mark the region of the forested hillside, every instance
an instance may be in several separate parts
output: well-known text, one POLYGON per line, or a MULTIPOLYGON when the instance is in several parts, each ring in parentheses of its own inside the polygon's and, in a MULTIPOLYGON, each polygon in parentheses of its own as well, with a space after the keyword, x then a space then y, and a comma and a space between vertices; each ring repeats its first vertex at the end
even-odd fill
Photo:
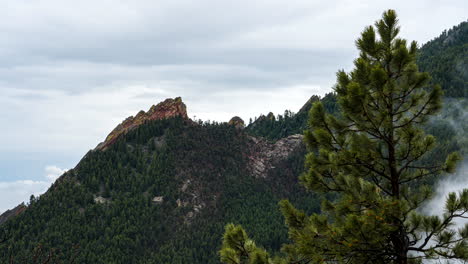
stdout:
POLYGON ((448 30, 443 32, 440 36, 425 44, 421 47, 418 62, 420 70, 429 72, 433 79, 433 83, 441 85, 445 92, 445 95, 449 97, 468 97, 468 91, 467 87, 468 83, 468 20, 448 30))
POLYGON ((38 198, 33 198, 24 213, 3 225, 8 240, 0 245, 0 258, 3 262, 14 255, 14 263, 27 263, 33 257, 36 246, 42 245, 44 253, 55 248, 56 255, 63 261, 69 260, 76 253, 76 263, 218 263, 216 252, 225 223, 234 221, 243 223, 259 233, 253 235, 269 248, 278 249, 286 239, 286 230, 277 207, 278 200, 285 198, 310 202, 304 204, 304 209, 311 212, 319 207, 313 196, 305 193, 297 183, 297 178, 303 167, 304 148, 300 147, 291 156, 275 165, 265 178, 255 178, 247 168, 255 144, 245 132, 227 124, 202 124, 179 118, 172 118, 146 123, 122 137, 106 151, 90 151, 75 168, 63 175, 47 193, 38 198))
MULTIPOLYGON (((72 259, 77 263, 220 263, 217 255, 225 224, 232 222, 243 225, 254 240, 271 251, 277 251, 287 240, 287 230, 277 204, 283 198, 309 213, 319 210, 318 195, 306 191, 297 181, 304 168, 305 147, 301 144, 296 145, 298 138, 280 141, 290 135, 301 134, 308 125, 307 121, 312 102, 320 100, 328 113, 338 113, 335 95, 331 93, 321 98, 314 96, 295 114, 289 111, 277 116, 271 114, 257 118, 244 129, 225 123, 211 123, 195 122, 183 117, 170 117, 162 120, 138 119, 138 126, 119 127, 124 133, 104 148, 89 151, 75 168, 66 173, 41 197, 32 197, 28 207, 19 214, 0 225, 0 263, 29 263, 38 254, 37 264, 46 259, 51 251, 53 256, 50 263, 66 263, 72 259)), ((466 153, 468 144, 466 137, 467 87, 467 57, 468 23, 464 22, 420 48, 419 67, 434 76, 433 81, 441 83, 446 96, 442 112, 428 123, 424 130, 436 136, 440 144, 423 163, 436 160, 455 150, 466 153)))

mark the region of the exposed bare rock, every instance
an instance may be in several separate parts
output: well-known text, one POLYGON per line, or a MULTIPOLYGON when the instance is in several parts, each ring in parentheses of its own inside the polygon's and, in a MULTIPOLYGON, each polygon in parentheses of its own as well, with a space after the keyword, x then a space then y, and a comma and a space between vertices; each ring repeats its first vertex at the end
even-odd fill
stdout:
POLYGON ((165 137, 164 135, 159 137, 154 138, 154 144, 156 149, 161 149, 166 143, 165 137))
POLYGON ((187 201, 182 201, 181 199, 177 199, 176 202, 178 207, 185 207, 189 205, 189 202, 187 201))
POLYGON ((188 224, 191 222, 188 220, 194 217, 194 213, 195 212, 191 211, 189 212, 188 212, 185 219, 185 223, 188 224))
POLYGON ((105 198, 101 196, 98 196, 94 198, 95 203, 100 204, 106 204, 110 202, 111 201, 107 198, 105 198))
POLYGON ((23 203, 21 203, 21 204, 12 209, 6 211, 2 214, 0 216, 0 225, 4 223, 11 218, 19 215, 24 212, 27 208, 27 206, 23 203))
POLYGON ((187 111, 186 110, 186 105, 181 101, 183 100, 179 97, 172 99, 168 99, 156 105, 154 105, 146 112, 141 110, 135 117, 131 116, 126 119, 120 124, 106 137, 105 141, 99 144, 96 148, 98 150, 104 150, 112 144, 122 135, 148 121, 165 119, 173 117, 180 116, 185 119, 188 119, 187 111))
POLYGON ((207 204, 210 204, 212 201, 203 197, 202 192, 203 194, 202 186, 201 186, 191 179, 187 179, 181 184, 183 185, 179 188, 180 192, 180 197, 176 201, 177 207, 185 207, 189 209, 188 213, 184 216, 184 224, 190 225, 193 218, 201 212, 203 208, 207 207, 207 204))
POLYGON ((195 204, 193 208, 195 213, 201 212, 199 211, 204 208, 205 206, 206 208, 206 204, 203 202, 199 203, 201 204, 195 204))
POLYGON ((162 196, 155 196, 152 200, 152 202, 156 204, 160 204, 163 203, 164 199, 164 197, 162 196))
POLYGON ((278 162, 285 159, 297 148, 303 144, 303 136, 298 134, 292 135, 285 138, 281 139, 274 143, 270 143, 264 139, 260 138, 251 137, 252 145, 253 145, 251 153, 249 157, 249 168, 252 173, 255 177, 259 177, 266 178, 269 170, 275 168, 274 165, 278 162))
POLYGON ((232 125, 236 127, 237 129, 241 129, 245 128, 245 124, 243 120, 239 117, 238 116, 234 116, 228 123, 230 125, 232 125))
POLYGON ((187 179, 182 186, 181 189, 182 192, 185 192, 189 186, 191 182, 191 180, 189 179, 187 179))

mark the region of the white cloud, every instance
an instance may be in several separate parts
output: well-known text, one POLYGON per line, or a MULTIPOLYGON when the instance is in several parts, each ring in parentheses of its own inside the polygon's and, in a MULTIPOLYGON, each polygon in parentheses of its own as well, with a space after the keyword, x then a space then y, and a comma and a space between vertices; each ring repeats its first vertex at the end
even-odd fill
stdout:
POLYGON ((53 165, 49 165, 44 168, 45 175, 44 176, 45 179, 36 181, 32 180, 21 180, 6 182, 0 182, 0 192, 1 196, 0 203, 0 214, 9 209, 13 208, 17 205, 23 202, 27 203, 31 195, 37 196, 43 194, 60 175, 67 171, 65 170, 53 165))
POLYGON ((45 167, 46 177, 49 181, 53 182, 60 176, 67 171, 67 170, 59 168, 59 167, 52 165, 50 165, 45 167))
POLYGON ((313 80, 306 80, 278 85, 272 73, 246 66, 220 65, 176 65, 145 67, 70 62, 66 64, 35 67, 20 67, 18 75, 37 76, 36 85, 46 87, 47 83, 40 85, 44 73, 53 74, 65 84, 67 78, 78 79, 94 75, 96 71, 108 75, 114 82, 103 85, 92 84, 92 87, 79 92, 69 92, 59 89, 12 89, 0 87, 2 94, 0 98, 0 112, 9 112, 13 114, 0 116, 0 123, 9 124, 7 130, 0 130, 0 138, 4 139, 3 149, 13 151, 39 151, 84 153, 93 148, 119 123, 128 116, 134 115, 140 110, 148 110, 150 106, 170 97, 182 96, 188 108, 189 116, 208 120, 227 121, 233 116, 238 115, 245 119, 269 112, 280 113, 287 109, 297 111, 312 94, 323 94, 330 90, 331 83, 324 85, 313 80), (244 80, 249 79, 253 81, 236 84, 224 83, 223 79, 244 80), (259 88, 259 85, 266 85, 270 88, 259 88))

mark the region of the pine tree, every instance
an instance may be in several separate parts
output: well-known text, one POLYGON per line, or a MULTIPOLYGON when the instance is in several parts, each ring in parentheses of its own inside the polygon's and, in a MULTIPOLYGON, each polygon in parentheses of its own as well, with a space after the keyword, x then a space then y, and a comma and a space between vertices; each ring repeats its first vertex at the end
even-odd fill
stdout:
POLYGON ((424 259, 468 259, 468 225, 458 231, 452 226, 455 218, 468 218, 468 190, 449 194, 442 216, 428 216, 421 213, 422 205, 431 197, 432 189, 424 183, 442 174, 454 172, 459 155, 453 152, 440 164, 428 164, 422 160, 434 147, 436 142, 434 137, 423 132, 422 125, 441 108, 442 91, 439 86, 429 86, 429 75, 418 71, 415 61, 417 53, 417 43, 398 38, 399 28, 395 11, 389 9, 374 26, 367 26, 356 43, 361 55, 354 61, 355 69, 349 73, 338 71, 335 91, 341 111, 339 117, 327 114, 323 105, 319 102, 314 103, 309 115, 310 130, 305 132, 305 139, 310 151, 306 158, 307 171, 300 179, 304 186, 313 191, 332 194, 334 198, 322 201, 322 213, 308 216, 287 201, 281 201, 280 206, 285 217, 292 243, 284 246, 282 250, 284 257, 270 258, 265 250, 256 247, 240 226, 228 225, 220 255, 223 263, 396 263, 419 263, 424 259))

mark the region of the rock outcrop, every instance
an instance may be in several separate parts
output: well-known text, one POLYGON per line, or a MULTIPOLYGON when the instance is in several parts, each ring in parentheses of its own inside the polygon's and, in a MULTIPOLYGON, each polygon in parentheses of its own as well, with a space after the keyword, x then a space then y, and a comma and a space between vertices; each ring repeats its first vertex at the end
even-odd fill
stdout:
POLYGON ((110 199, 102 197, 103 196, 98 196, 94 198, 95 203, 98 204, 106 204, 110 203, 110 199))
POLYGON ((230 125, 232 125, 236 127, 237 129, 241 129, 245 128, 245 124, 243 120, 239 117, 238 116, 234 116, 228 123, 230 125))
POLYGON ((2 214, 0 216, 0 225, 4 223, 11 218, 16 216, 20 214, 26 210, 27 208, 27 206, 23 203, 21 203, 21 204, 14 208, 6 211, 2 214))
POLYGON ((257 177, 266 178, 270 169, 274 169, 276 163, 287 158, 296 148, 300 147, 303 142, 303 135, 297 134, 281 139, 274 143, 271 143, 265 140, 265 139, 252 137, 250 138, 253 144, 252 150, 249 159, 249 169, 254 176, 257 177))
POLYGON ((183 100, 179 97, 172 99, 168 99, 158 104, 151 107, 148 112, 140 111, 135 117, 131 116, 126 119, 121 123, 106 137, 105 141, 99 144, 96 148, 96 150, 104 150, 111 145, 122 135, 148 121, 165 119, 179 116, 185 119, 188 119, 187 111, 186 110, 186 105, 181 101, 183 100))
POLYGON ((152 200, 153 203, 156 204, 162 204, 164 200, 164 197, 162 196, 155 196, 152 200))

